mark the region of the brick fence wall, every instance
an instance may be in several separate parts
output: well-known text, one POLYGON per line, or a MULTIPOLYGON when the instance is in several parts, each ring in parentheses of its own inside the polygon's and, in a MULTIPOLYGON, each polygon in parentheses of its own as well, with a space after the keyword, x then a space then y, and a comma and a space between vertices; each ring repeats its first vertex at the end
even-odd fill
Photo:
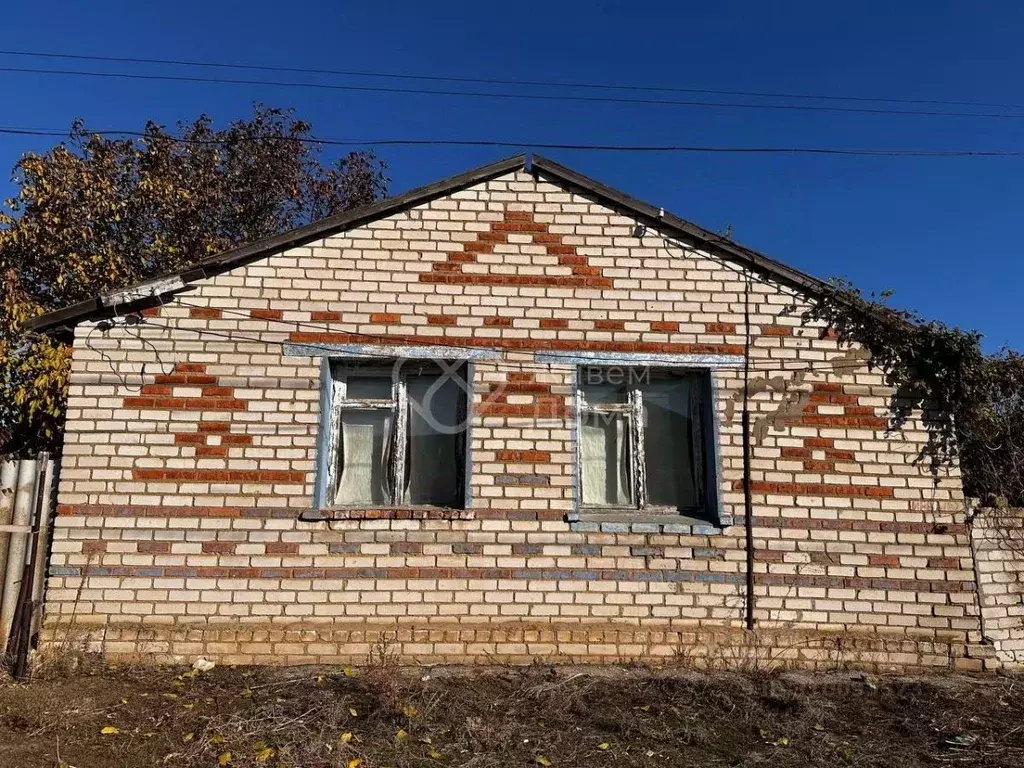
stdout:
POLYGON ((984 639, 994 647, 998 659, 1006 664, 1018 665, 1024 662, 1024 509, 1004 508, 978 508, 972 512, 971 534, 975 554, 983 621, 984 639))
POLYGON ((860 351, 847 349, 798 319, 801 297, 767 279, 755 278, 750 287, 756 636, 743 633, 745 590, 740 420, 742 379, 736 368, 711 364, 721 520, 716 524, 572 521, 578 504, 574 455, 576 364, 552 360, 552 353, 656 356, 734 356, 744 354, 744 277, 722 261, 649 232, 634 238, 632 219, 545 180, 520 171, 212 278, 147 313, 144 325, 101 332, 88 322, 77 329, 47 614, 47 642, 78 635, 111 655, 180 658, 201 652, 229 661, 356 661, 384 637, 410 660, 599 660, 741 652, 753 646, 811 665, 979 666, 984 655, 962 495, 956 473, 935 480, 915 460, 926 434, 915 420, 894 436, 885 433, 889 391, 860 351), (303 344, 315 350, 330 345, 444 345, 496 353, 472 363, 469 504, 465 511, 352 509, 330 521, 303 522, 315 495, 321 378, 320 356, 295 352, 303 344))

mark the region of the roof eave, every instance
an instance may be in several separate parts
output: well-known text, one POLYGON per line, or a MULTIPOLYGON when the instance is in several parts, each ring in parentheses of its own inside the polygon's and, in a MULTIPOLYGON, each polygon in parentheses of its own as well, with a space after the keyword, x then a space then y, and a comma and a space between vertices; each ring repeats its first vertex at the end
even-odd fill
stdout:
POLYGON ((45 331, 91 318, 113 315, 116 307, 131 304, 135 310, 159 303, 158 296, 174 291, 158 291, 156 287, 173 280, 181 283, 175 290, 279 252, 342 232, 474 185, 525 168, 534 174, 555 180, 666 234, 697 243, 705 250, 771 276, 796 289, 815 296, 836 294, 828 283, 721 236, 541 156, 516 155, 305 226, 215 255, 181 272, 165 274, 125 289, 110 292, 34 318, 25 324, 30 331, 45 331), (153 286, 152 296, 140 298, 137 293, 153 286), (132 301, 118 302, 116 296, 134 294, 132 301))
POLYGON ((344 212, 301 227, 220 253, 182 271, 169 273, 149 279, 128 288, 115 290, 39 316, 25 323, 26 329, 39 332, 113 312, 113 308, 120 304, 107 302, 108 297, 123 293, 130 293, 148 285, 161 283, 177 278, 185 285, 220 274, 260 259, 270 254, 296 247, 342 232, 474 185, 526 167, 527 157, 524 152, 514 156, 452 176, 389 198, 344 212))
POLYGON ((594 196, 611 207, 634 216, 641 222, 663 233, 672 234, 681 238, 698 242, 704 249, 733 261, 737 261, 762 273, 766 272, 792 287, 817 295, 833 292, 828 283, 782 263, 729 239, 694 224, 651 204, 639 200, 549 159, 534 155, 532 164, 533 172, 558 180, 563 184, 594 196))

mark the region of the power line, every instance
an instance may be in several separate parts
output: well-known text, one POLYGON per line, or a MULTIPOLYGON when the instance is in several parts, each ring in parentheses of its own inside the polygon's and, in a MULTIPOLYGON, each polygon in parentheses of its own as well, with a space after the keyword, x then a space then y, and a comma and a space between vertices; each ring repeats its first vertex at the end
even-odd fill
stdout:
POLYGON ((1024 114, 1000 112, 969 112, 959 111, 828 106, 801 104, 761 104, 734 102, 612 97, 429 89, 288 81, 289 82, 234 78, 222 78, 187 75, 168 75, 59 69, 45 69, 21 67, 0 67, 0 72, 19 74, 35 74, 151 81, 303 88, 350 92, 386 93, 402 95, 423 95, 473 98, 623 104, 666 106, 837 113, 953 117, 976 117, 1021 120, 1024 114))
MULTIPOLYGON (((329 138, 281 136, 241 137, 241 141, 278 141, 330 146, 355 147, 394 146, 416 146, 486 147, 549 150, 652 153, 733 154, 794 154, 884 157, 1023 157, 1024 150, 980 150, 962 149, 942 150, 887 148, 781 147, 684 145, 571 143, 476 139, 348 138, 329 138)), ((8 126, 0 128, 0 135, 37 136, 65 138, 70 135, 69 130, 52 128, 30 128, 8 126)), ((142 131, 128 130, 87 130, 87 134, 145 138, 152 136, 142 131)), ((203 145, 219 145, 227 142, 221 139, 194 139, 170 135, 161 136, 177 143, 203 145)))
POLYGON ((763 98, 933 105, 1024 109, 1024 104, 978 101, 874 97, 847 95, 718 89, 670 86, 619 85, 604 83, 561 81, 548 81, 465 77, 446 75, 430 75, 360 70, 341 70, 174 59, 169 59, 0 50, 0 55, 51 59, 182 66, 303 74, 374 78, 490 85, 505 85, 525 87, 570 88, 615 91, 682 93, 763 98))

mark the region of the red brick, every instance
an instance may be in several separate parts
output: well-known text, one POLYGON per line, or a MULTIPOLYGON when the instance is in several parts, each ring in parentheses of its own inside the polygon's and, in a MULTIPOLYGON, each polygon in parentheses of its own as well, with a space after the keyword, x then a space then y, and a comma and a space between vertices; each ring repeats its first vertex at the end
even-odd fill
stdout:
POLYGON ((546 463, 550 461, 550 452, 534 450, 510 450, 500 449, 496 451, 496 461, 516 463, 546 463))
POLYGON ((215 446, 202 445, 195 448, 195 455, 198 457, 223 457, 228 455, 228 447, 223 445, 215 446))
POLYGON ((396 313, 371 313, 370 318, 370 322, 376 324, 397 324, 401 322, 401 316, 396 313))
POLYGON ((298 555, 299 545, 296 543, 276 542, 266 542, 265 547, 265 552, 269 555, 298 555))
POLYGON ((137 551, 143 554, 169 554, 171 550, 171 546, 170 542, 160 541, 139 541, 137 551))
POLYGON ((511 327, 513 323, 513 318, 509 317, 496 316, 484 317, 484 327, 511 327))
POLYGON ((773 325, 768 325, 761 328, 761 335, 766 336, 780 337, 791 336, 793 335, 793 328, 787 326, 773 325))
POLYGON ((190 307, 189 314, 190 318, 211 319, 220 319, 223 315, 222 310, 209 307, 190 307))
POLYGON ((568 327, 568 320, 560 318, 540 318, 540 329, 563 329, 568 327))
POLYGON ((457 315, 428 314, 427 317, 428 324, 438 326, 453 326, 457 324, 458 319, 457 315))
POLYGON ((231 555, 235 554, 236 546, 236 542, 218 541, 207 541, 202 543, 201 549, 204 554, 214 554, 231 555))
POLYGON ((225 433, 230 431, 230 422, 216 421, 201 421, 198 427, 198 431, 202 433, 225 433))
POLYGON ((624 330, 625 321, 617 320, 595 320, 595 329, 600 330, 624 330))
POLYGON ((252 309, 250 312, 250 317, 254 319, 275 320, 279 320, 283 318, 283 313, 281 310, 267 309, 252 309))
POLYGON ((733 323, 705 323, 705 332, 719 334, 730 334, 736 332, 736 325, 733 323))
POLYGON ((231 397, 234 393, 234 388, 230 387, 207 386, 202 389, 202 397, 231 397))
POLYGON ((821 473, 834 471, 835 467, 834 462, 825 460, 807 460, 803 462, 803 468, 809 472, 816 472, 821 473))
POLYGON ((780 449, 782 458, 801 459, 807 459, 811 457, 811 451, 806 448, 784 447, 780 449))
POLYGON ((651 321, 650 326, 651 330, 657 332, 666 332, 673 333, 679 331, 679 323, 672 321, 651 321))
POLYGON ((336 322, 342 319, 341 313, 336 311, 313 311, 311 314, 311 322, 336 322))
POLYGON ((831 448, 834 444, 834 440, 830 438, 809 437, 804 439, 804 445, 809 448, 831 448))

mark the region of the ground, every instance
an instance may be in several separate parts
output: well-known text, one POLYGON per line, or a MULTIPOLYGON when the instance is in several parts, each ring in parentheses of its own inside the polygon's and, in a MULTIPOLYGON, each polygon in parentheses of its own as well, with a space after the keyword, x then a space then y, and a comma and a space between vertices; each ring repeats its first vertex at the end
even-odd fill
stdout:
POLYGON ((1024 757, 1024 682, 1006 678, 944 675, 924 678, 895 678, 850 674, 700 672, 640 667, 576 668, 403 669, 384 660, 359 668, 216 668, 202 673, 186 668, 81 668, 72 674, 49 674, 26 685, 0 682, 0 767, 11 768, 141 768, 145 766, 255 766, 309 768, 576 766, 900 766, 982 765, 1019 767, 1024 757))

